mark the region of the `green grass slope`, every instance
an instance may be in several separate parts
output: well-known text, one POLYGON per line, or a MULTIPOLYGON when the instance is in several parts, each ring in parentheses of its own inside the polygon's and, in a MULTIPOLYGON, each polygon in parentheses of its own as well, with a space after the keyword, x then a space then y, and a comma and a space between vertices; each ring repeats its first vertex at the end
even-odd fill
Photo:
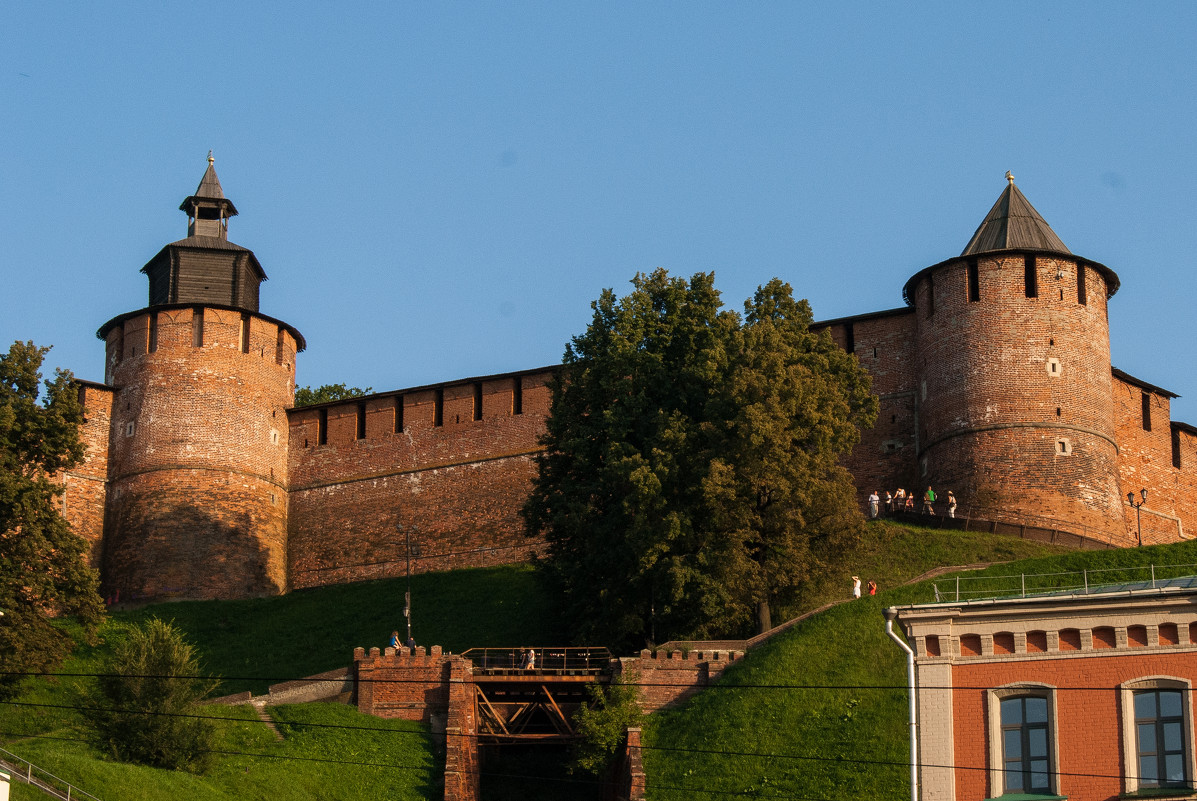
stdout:
MULTIPOLYGON (((926 569, 908 559, 913 553, 942 554, 950 565, 986 561, 986 540, 999 551, 1021 550, 1032 544, 977 535, 885 527, 874 555, 852 554, 862 578, 878 577, 882 590, 877 597, 843 603, 805 621, 755 650, 727 671, 714 689, 701 693, 682 707, 652 715, 644 730, 645 760, 650 800, 692 798, 698 793, 817 799, 860 797, 899 800, 909 796, 907 697, 904 653, 885 635, 882 610, 887 606, 934 601, 931 582, 896 588, 906 574, 919 575, 926 569)), ((1058 553, 994 566, 965 576, 960 585, 977 594, 1020 592, 1023 574, 1030 574, 1028 591, 1068 586, 1142 580, 1151 576, 1148 565, 1155 564, 1157 578, 1197 573, 1196 542, 1140 549, 1058 553)), ((951 576, 935 579, 942 592, 955 591, 955 580, 951 576)), ((845 594, 846 582, 838 581, 840 597, 845 594)))
MULTIPOLYGON (((367 717, 348 707, 332 704, 273 707, 268 710, 286 738, 280 743, 248 706, 207 706, 198 713, 216 718, 220 752, 214 769, 202 776, 122 764, 105 758, 84 743, 76 689, 82 678, 65 675, 34 680, 14 703, 0 703, 0 741, 6 749, 100 797, 154 801, 248 799, 419 799, 439 797, 443 759, 425 725, 367 717)), ((173 621, 196 647, 205 674, 226 678, 217 693, 264 692, 268 685, 350 664, 353 647, 385 646, 392 630, 406 631, 402 611, 406 580, 383 580, 293 593, 287 596, 242 601, 166 603, 113 613, 100 631, 101 643, 78 649, 59 672, 69 675, 101 672, 104 657, 135 623, 154 616, 173 621)), ((413 634, 421 645, 439 644, 452 651, 484 646, 550 645, 564 643, 564 635, 532 569, 526 565, 413 576, 413 634)), ((40 792, 21 786, 15 798, 42 798, 40 792)))

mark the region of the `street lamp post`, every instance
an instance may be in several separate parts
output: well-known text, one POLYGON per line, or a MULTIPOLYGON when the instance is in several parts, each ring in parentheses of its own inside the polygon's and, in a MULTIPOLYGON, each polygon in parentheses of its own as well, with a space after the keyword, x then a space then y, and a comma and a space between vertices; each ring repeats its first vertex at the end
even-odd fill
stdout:
POLYGON ((407 638, 405 644, 411 641, 412 634, 411 621, 411 554, 410 531, 400 523, 397 527, 399 530, 404 532, 406 545, 406 568, 407 586, 405 594, 404 616, 406 620, 407 634, 407 638))
POLYGON ((1129 505, 1136 509, 1138 540, 1138 547, 1142 547, 1141 512, 1141 506, 1145 504, 1147 496, 1147 489, 1140 489, 1141 499, 1137 503, 1133 492, 1128 492, 1127 496, 1129 505))

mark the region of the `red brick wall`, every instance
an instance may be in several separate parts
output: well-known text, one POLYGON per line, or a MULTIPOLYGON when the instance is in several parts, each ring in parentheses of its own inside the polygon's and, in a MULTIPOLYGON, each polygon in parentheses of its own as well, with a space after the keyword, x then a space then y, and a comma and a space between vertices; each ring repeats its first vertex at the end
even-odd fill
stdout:
POLYGON ((1039 682, 1058 688, 1055 694, 1059 766, 1062 775, 1057 793, 1076 799, 1109 799, 1123 792, 1119 777, 1122 765, 1119 691, 1116 686, 1127 681, 1148 676, 1168 676, 1197 681, 1197 659, 1191 651, 1169 654, 1153 654, 955 665, 953 674, 953 712, 954 741, 956 772, 956 799, 994 798, 1001 795, 1001 788, 988 788, 988 744, 985 689, 1023 680, 1039 682), (1070 688, 1104 688, 1095 690, 1070 688))
POLYGON ((82 463, 63 474, 64 493, 62 498, 64 515, 74 531, 88 541, 90 565, 95 568, 100 568, 108 470, 108 454, 114 392, 109 388, 81 382, 79 390, 84 413, 84 422, 80 430, 80 438, 86 449, 86 454, 82 463))
POLYGON ((875 488, 884 499, 884 491, 916 487, 916 438, 917 404, 914 391, 916 385, 914 340, 915 330, 914 309, 896 314, 864 318, 829 325, 831 336, 842 348, 847 344, 847 325, 852 325, 855 355, 873 379, 873 392, 880 398, 880 408, 876 424, 872 429, 862 431, 860 441, 844 464, 853 475, 861 504, 875 488))
POLYGON ((372 647, 368 654, 361 648, 355 649, 354 656, 358 679, 357 694, 359 712, 383 718, 393 718, 430 723, 433 714, 444 714, 448 708, 449 694, 450 663, 461 658, 442 653, 441 646, 433 646, 430 655, 422 646, 415 649, 414 655, 404 648, 398 650, 388 647, 383 651, 372 647))
POLYGON ((1172 432, 1170 421, 1170 399, 1166 396, 1116 378, 1113 382, 1117 436, 1120 447, 1120 497, 1125 519, 1125 543, 1137 543, 1138 533, 1135 510, 1126 502, 1126 493, 1131 492, 1141 501, 1140 489, 1148 488, 1148 498, 1141 515, 1144 544, 1176 541, 1182 529, 1192 537, 1197 520, 1192 511, 1197 501, 1197 438, 1180 431, 1181 469, 1173 467, 1172 432), (1144 430, 1143 409, 1144 394, 1150 406, 1150 431, 1144 430))
POLYGON ((242 312, 206 307, 203 312, 202 347, 195 347, 194 308, 161 309, 132 317, 110 330, 107 340, 107 382, 115 388, 112 408, 103 582, 104 593, 129 601, 161 597, 240 597, 281 592, 286 587, 287 447, 286 409, 292 404, 295 342, 290 333, 272 322, 251 314, 248 341, 242 339, 242 312), (156 332, 151 336, 151 320, 156 318, 156 332))
POLYGON ((302 587, 404 574, 406 568, 407 534, 419 555, 411 564, 415 572, 526 561, 538 543, 525 537, 519 511, 536 470, 534 458, 549 406, 548 373, 541 371, 401 392, 291 411, 291 516, 289 530, 289 561, 292 586, 302 587), (513 386, 518 379, 522 388, 522 413, 513 413, 513 386), (442 425, 434 424, 437 391, 443 396, 442 425), (481 420, 475 420, 475 385, 481 387, 481 420), (401 402, 403 431, 395 432, 396 406, 401 402), (365 438, 358 438, 359 407, 365 415, 365 438), (327 419, 326 444, 320 444, 320 416, 327 419))
POLYGON ((987 506, 1078 523, 1119 538, 1124 530, 1124 516, 1118 502, 1118 476, 1112 396, 1105 284, 1097 270, 1087 265, 1087 304, 1077 302, 1077 260, 1037 255, 1038 297, 1025 297, 1023 254, 1003 254, 978 259, 979 301, 970 303, 967 296, 967 259, 952 260, 927 272, 915 288, 920 415, 920 441, 927 470, 918 485, 954 490, 962 506, 987 506), (1066 439, 1069 451, 1061 453, 1058 441, 1066 439))
POLYGON ((634 674, 641 690, 640 706, 646 714, 677 704, 691 697, 715 680, 736 660, 744 655, 740 652, 715 651, 711 652, 694 651, 684 654, 680 651, 654 652, 643 649, 638 658, 619 659, 619 673, 624 674, 634 674))

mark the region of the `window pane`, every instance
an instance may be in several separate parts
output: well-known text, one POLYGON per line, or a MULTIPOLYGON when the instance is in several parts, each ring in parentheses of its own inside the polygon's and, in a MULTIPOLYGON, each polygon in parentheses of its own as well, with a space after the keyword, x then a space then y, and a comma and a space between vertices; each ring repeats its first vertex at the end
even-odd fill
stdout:
POLYGON ((1182 714, 1182 704, 1181 693, 1177 691, 1164 691, 1159 693, 1160 711, 1160 717, 1180 717, 1182 714))
POLYGON ((1018 698, 1006 699, 1001 702, 1001 721, 1003 726, 1008 725, 1020 725, 1022 722, 1022 699, 1018 698))
POLYGON ((1170 783, 1179 783, 1185 781, 1185 774, 1182 756, 1178 754, 1173 754, 1166 757, 1165 766, 1167 781, 1170 783))
POLYGON ((1021 731, 1017 729, 1007 730, 1003 732, 1004 744, 1004 758, 1007 760, 1016 760, 1021 758, 1021 731))
POLYGON ((1047 764, 1047 760, 1037 760, 1031 762, 1030 784, 1032 791, 1043 791, 1047 790, 1049 786, 1047 764))
POLYGON ((1140 756, 1139 763, 1139 771, 1140 777, 1143 783, 1149 783, 1153 784, 1158 783, 1158 765, 1155 756, 1140 756))
POLYGON ((1019 769, 1006 768, 1005 777, 1005 788, 1008 793, 1023 791, 1023 772, 1019 769))
POLYGON ((1139 752, 1144 753, 1155 753, 1156 749, 1156 730, 1154 724, 1148 723, 1138 725, 1139 752))
POLYGON ((1046 729, 1040 728, 1029 730, 1028 744, 1029 756, 1034 757, 1046 757, 1048 752, 1047 749, 1047 734, 1046 729))
POLYGON ((1180 722, 1167 722, 1163 724, 1163 751, 1171 753, 1176 753, 1180 751, 1182 747, 1182 728, 1180 722))
POLYGON ((1156 707, 1156 694, 1153 692, 1142 692, 1135 694, 1134 700, 1135 716, 1137 720, 1157 718, 1156 707))
POLYGON ((1044 698, 1026 698, 1026 721, 1033 723, 1045 723, 1047 720, 1047 700, 1044 698))

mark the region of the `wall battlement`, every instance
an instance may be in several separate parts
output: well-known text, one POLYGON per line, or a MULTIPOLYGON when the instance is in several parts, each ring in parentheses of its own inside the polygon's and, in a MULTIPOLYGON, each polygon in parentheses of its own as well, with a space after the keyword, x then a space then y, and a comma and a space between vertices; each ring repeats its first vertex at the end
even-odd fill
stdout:
MULTIPOLYGON (((266 274, 251 251, 227 241, 228 219, 236 213, 209 164, 199 189, 185 201, 190 218, 219 220, 219 226, 168 244, 143 269, 150 281, 149 307, 114 317, 98 331, 105 344, 105 385, 81 383, 87 461, 65 476, 64 508, 102 570, 104 591, 121 601, 243 597, 369 579, 419 572, 527 561, 545 544, 525 534, 520 511, 535 476, 556 368, 548 367, 376 393, 365 397, 293 409, 295 361, 307 344, 297 329, 259 312, 259 286, 266 274)), ((880 416, 846 461, 861 495, 903 487, 919 498, 927 486, 955 492, 961 513, 981 509, 993 519, 1035 518, 1122 546, 1142 542, 1174 542, 1197 528, 1197 427, 1170 420, 1171 393, 1111 367, 1107 304, 1120 285, 1112 269, 1069 251, 1011 181, 962 253, 910 276, 901 292, 905 306, 815 324, 867 368, 880 401, 880 416), (1137 516, 1124 499, 1148 489, 1148 500, 1137 516)), ((647 669, 664 670, 675 660, 653 656, 647 669)), ((679 665, 722 665, 688 654, 679 665)))

